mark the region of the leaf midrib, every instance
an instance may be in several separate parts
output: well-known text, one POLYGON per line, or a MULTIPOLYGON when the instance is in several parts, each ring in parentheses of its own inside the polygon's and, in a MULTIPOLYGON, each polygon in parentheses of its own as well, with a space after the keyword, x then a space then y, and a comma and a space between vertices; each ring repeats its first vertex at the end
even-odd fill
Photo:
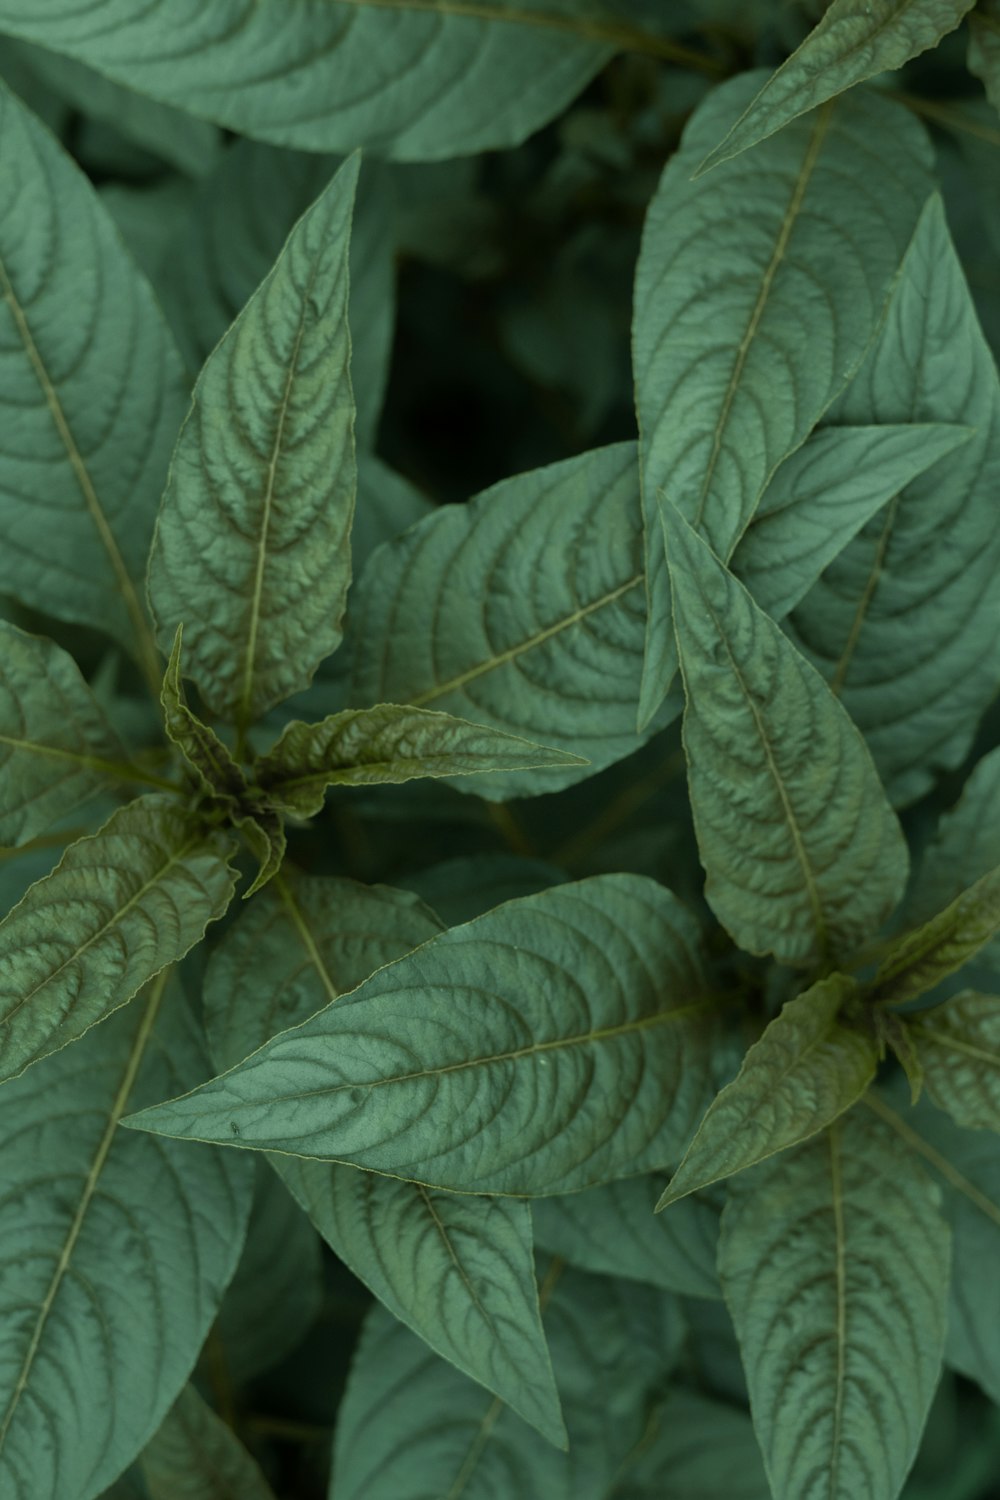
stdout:
POLYGON ((917 1023, 912 1025, 913 1032, 918 1036, 945 1050, 955 1052, 1000 1069, 1000 1053, 992 1053, 975 1044, 950 1034, 941 1032, 924 1024, 917 1023))
POLYGON ((1000 1206, 992 1201, 947 1158, 928 1142, 877 1094, 870 1091, 860 1101, 895 1131, 911 1150, 925 1159, 955 1191, 959 1193, 999 1229, 1000 1227, 1000 1206))
POLYGON ((0 745, 8 746, 15 752, 33 754, 49 758, 69 760, 84 769, 101 773, 119 780, 150 785, 174 793, 177 789, 175 784, 128 764, 31 740, 26 740, 0 733, 0 745))

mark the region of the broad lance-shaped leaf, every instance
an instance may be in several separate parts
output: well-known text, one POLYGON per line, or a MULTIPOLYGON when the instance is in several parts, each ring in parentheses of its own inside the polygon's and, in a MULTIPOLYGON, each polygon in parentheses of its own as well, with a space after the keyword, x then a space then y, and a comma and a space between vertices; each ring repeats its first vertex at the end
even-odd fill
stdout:
POLYGON ((231 837, 219 831, 209 832, 168 797, 146 796, 115 812, 100 831, 69 846, 55 870, 32 886, 0 925, 0 1079, 14 1078, 33 1063, 73 1041, 126 1002, 156 973, 185 955, 203 935, 209 923, 223 915, 234 893, 235 875, 227 861, 234 847, 231 837))
POLYGON ((950 1232, 938 1209, 942 1197, 919 1163, 882 1124, 856 1109, 811 1141, 733 1180, 722 1219, 719 1265, 724 1294, 735 1325, 748 1382, 754 1424, 775 1500, 894 1500, 912 1463, 939 1375, 945 1333, 950 1250, 950 1232))
POLYGON ((716 148, 707 155, 699 171, 707 171, 764 140, 804 113, 876 75, 895 70, 939 43, 943 36, 955 29, 976 0, 834 0, 809 36, 762 87, 716 148))
POLYGON ((969 16, 969 39, 968 64, 970 71, 982 80, 991 103, 1000 112, 1000 3, 996 0, 980 0, 969 16))
POLYGON ((181 363, 150 289, 127 254, 112 223, 83 174, 29 111, 0 83, 0 131, 4 144, 0 169, 0 412, 0 588, 34 608, 109 631, 142 664, 149 682, 159 679, 159 660, 142 601, 142 583, 158 498, 187 399, 181 363))
POLYGON ((812 1138, 857 1102, 874 1078, 880 1057, 873 1036, 840 1023, 840 1011, 859 993, 854 979, 835 973, 785 1004, 747 1054, 738 1075, 713 1101, 678 1169, 657 1204, 657 1211, 696 1191, 812 1138))
POLYGON ((356 487, 347 307, 350 224, 360 158, 352 157, 295 227, 273 269, 206 362, 175 450, 150 556, 149 594, 164 650, 181 624, 187 629, 187 668, 212 710, 245 728, 270 707, 309 685, 317 664, 338 646, 351 569, 349 538, 356 487))
POLYGON ((862 738, 823 681, 675 509, 665 507, 674 617, 687 701, 683 728, 692 812, 706 879, 705 898, 741 947, 751 953, 774 953, 781 963, 808 964, 853 951, 888 916, 902 895, 908 872, 907 846, 862 738))
POLYGON ((289 723, 275 747, 257 762, 256 775, 260 786, 274 804, 301 818, 314 815, 322 806, 326 788, 332 785, 357 785, 405 782, 418 777, 440 777, 581 764, 581 758, 562 750, 549 748, 496 729, 423 708, 384 703, 365 709, 347 709, 316 724, 289 723))
POLYGON ((894 806, 904 806, 930 790, 943 770, 957 768, 968 754, 982 714, 1000 688, 1000 528, 997 524, 997 496, 1000 491, 1000 385, 994 360, 980 330, 969 290, 949 235, 940 200, 934 196, 920 220, 878 337, 860 372, 829 414, 836 423, 960 421, 977 429, 971 439, 917 478, 852 541, 790 616, 786 628, 840 698, 865 737, 894 806))
POLYGON ((274 1500, 274 1494, 259 1466, 243 1446, 234 1432, 207 1404, 192 1385, 187 1384, 141 1456, 141 1469, 151 1500, 274 1500))
POLYGON ((950 1114, 957 1124, 969 1129, 1000 1130, 1000 997, 965 990, 942 1004, 911 1019, 906 1027, 912 1037, 928 1094, 940 1108, 950 1114))
POLYGON ((671 893, 647 877, 607 874, 505 904, 422 945, 416 952, 378 971, 344 999, 279 1037, 204 1088, 133 1117, 134 1127, 248 1147, 337 1160, 456 1191, 538 1195, 569 1191, 664 1166, 678 1156, 710 1097, 714 1008, 706 998, 697 924, 671 893))
POLYGON ((0 1088, 0 1143, 5 1164, 0 1199, 0 1314, 5 1329, 0 1364, 0 1491, 7 1500, 91 1500, 129 1464, 158 1427, 193 1366, 239 1256, 250 1204, 252 1177, 235 1153, 185 1148, 116 1128, 123 1112, 204 1077, 207 1065, 199 1030, 178 989, 165 989, 162 975, 137 1002, 85 1040, 46 1059, 33 1074, 0 1088))
MULTIPOLYGON (((418 1184, 359 1171, 351 1167, 274 1154, 269 1160, 335 1252, 387 1307, 442 1356, 494 1392, 549 1439, 564 1447, 565 1433, 539 1318, 529 1206, 515 1200, 434 1192, 418 1184)), ((231 1067, 278 1032, 299 1024, 377 970, 440 932, 441 925, 430 910, 409 893, 329 877, 310 878, 286 870, 243 919, 232 926, 210 959, 204 986, 206 1019, 217 1065, 231 1067)))
POLYGON ((647 722, 669 689, 676 668, 660 511, 665 497, 673 502, 727 562, 778 465, 800 445, 861 362, 877 328, 917 217, 932 185, 930 142, 903 106, 860 90, 793 124, 748 156, 722 165, 709 177, 691 181, 694 169, 742 110, 766 76, 759 72, 743 75, 713 90, 689 121, 680 149, 671 156, 647 214, 636 276, 633 324, 633 361, 640 435, 649 617, 639 724, 647 722))
POLYGON ((920 996, 974 957, 1000 930, 1000 866, 986 874, 958 896, 942 911, 918 928, 901 936, 883 960, 870 986, 870 996, 877 1003, 897 1005, 920 996))

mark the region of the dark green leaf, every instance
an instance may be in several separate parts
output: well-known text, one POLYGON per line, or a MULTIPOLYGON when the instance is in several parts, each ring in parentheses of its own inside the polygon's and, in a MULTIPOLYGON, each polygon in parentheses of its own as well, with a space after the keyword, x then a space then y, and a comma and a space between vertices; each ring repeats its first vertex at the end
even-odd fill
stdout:
POLYGON ((143 1452, 141 1466, 151 1500, 274 1500, 273 1492, 256 1462, 242 1445, 234 1432, 206 1403, 192 1385, 183 1390, 159 1429, 143 1452))
POLYGON ((689 1500, 771 1500, 770 1491, 751 1422, 745 1413, 730 1405, 684 1389, 676 1389, 652 1418, 634 1459, 625 1465, 622 1479, 608 1493, 608 1500, 664 1500, 665 1496, 689 1500))
POLYGON ((991 103, 1000 112, 1000 5, 997 0, 980 0, 969 16, 969 41, 968 64, 970 70, 982 80, 991 103))

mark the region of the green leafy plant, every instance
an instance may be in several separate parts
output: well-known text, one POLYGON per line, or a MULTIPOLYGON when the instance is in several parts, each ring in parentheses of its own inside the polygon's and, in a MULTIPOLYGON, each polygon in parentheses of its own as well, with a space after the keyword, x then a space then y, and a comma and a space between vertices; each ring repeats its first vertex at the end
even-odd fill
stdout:
POLYGON ((0 1498, 109 1500, 637 1500, 675 1494, 715 1500, 976 1500, 989 1494, 1000 1444, 1000 377, 1000 13, 994 0, 658 5, 642 0, 386 0, 0 3, 0 1313, 0 1498))

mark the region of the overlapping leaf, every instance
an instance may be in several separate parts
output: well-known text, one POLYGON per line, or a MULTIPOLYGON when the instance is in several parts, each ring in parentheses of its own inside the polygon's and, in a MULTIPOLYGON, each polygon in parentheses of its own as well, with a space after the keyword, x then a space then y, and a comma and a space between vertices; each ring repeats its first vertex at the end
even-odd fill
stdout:
POLYGON ((898 1005, 931 990, 943 979, 960 969, 1000 931, 1000 869, 999 865, 959 894, 946 908, 915 930, 906 933, 896 941, 880 965, 871 984, 871 996, 879 1003, 898 1005))
POLYGON ((969 16, 969 42, 968 63, 970 70, 982 80, 988 97, 996 109, 1000 112, 1000 4, 995 0, 980 0, 969 16))
POLYGON ((258 1465, 236 1436, 189 1383, 184 1389, 142 1455, 141 1468, 151 1500, 274 1500, 273 1492, 258 1465))
POLYGON ((1000 1130, 1000 997, 967 990, 913 1020, 909 1026, 929 1096, 960 1125, 969 1129, 1000 1130))
POLYGON ((608 1494, 608 1500, 661 1500, 667 1495, 693 1500, 772 1500, 751 1422, 745 1412, 726 1402, 679 1387, 671 1392, 663 1406, 654 1413, 632 1460, 624 1463, 622 1477, 608 1494))

